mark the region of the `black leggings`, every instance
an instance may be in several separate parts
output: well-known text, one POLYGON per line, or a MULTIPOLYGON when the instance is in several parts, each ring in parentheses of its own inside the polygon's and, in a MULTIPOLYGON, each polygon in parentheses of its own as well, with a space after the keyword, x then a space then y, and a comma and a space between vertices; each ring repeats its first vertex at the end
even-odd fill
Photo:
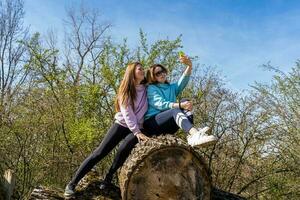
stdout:
POLYGON ((110 179, 120 166, 122 166, 126 159, 129 155, 131 151, 138 142, 137 137, 127 128, 122 126, 117 123, 114 123, 108 132, 105 136, 100 145, 95 149, 93 153, 88 156, 83 162, 78 169, 75 175, 71 180, 70 185, 76 186, 81 179, 103 158, 115 147, 117 146, 120 141, 124 139, 119 148, 113 161, 111 168, 106 176, 110 179))
POLYGON ((174 109, 167 110, 160 113, 156 115, 151 117, 145 121, 143 125, 146 132, 150 135, 172 134, 174 134, 177 132, 179 128, 182 128, 187 134, 189 131, 193 126, 193 116, 191 112, 190 111, 182 110, 178 108, 172 108, 174 109))

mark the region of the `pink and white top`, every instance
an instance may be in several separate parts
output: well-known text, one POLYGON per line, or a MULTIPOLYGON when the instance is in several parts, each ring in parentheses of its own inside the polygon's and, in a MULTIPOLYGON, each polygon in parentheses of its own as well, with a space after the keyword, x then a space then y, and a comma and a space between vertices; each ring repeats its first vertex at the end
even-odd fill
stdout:
POLYGON ((131 105, 124 106, 120 104, 120 112, 116 113, 115 117, 116 123, 120 124, 121 125, 130 129, 134 135, 135 135, 140 132, 143 127, 144 117, 145 113, 146 113, 148 108, 147 95, 147 90, 145 85, 141 84, 136 86, 136 94, 137 92, 136 98, 134 101, 134 107, 133 109, 131 105))

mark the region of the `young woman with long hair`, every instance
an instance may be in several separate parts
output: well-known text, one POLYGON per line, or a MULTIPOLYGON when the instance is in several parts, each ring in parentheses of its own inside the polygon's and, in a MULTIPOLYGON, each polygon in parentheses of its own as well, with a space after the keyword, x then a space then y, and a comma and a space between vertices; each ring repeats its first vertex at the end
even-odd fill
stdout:
POLYGON ((113 175, 122 164, 123 164, 133 148, 139 141, 148 139, 148 137, 142 133, 143 119, 148 107, 144 71, 143 66, 138 62, 128 64, 128 65, 118 91, 115 103, 115 107, 117 112, 115 115, 115 121, 107 133, 98 147, 84 160, 71 180, 67 185, 64 192, 65 197, 70 197, 74 195, 76 186, 81 179, 114 148, 122 141, 111 166, 104 180, 100 185, 100 189, 104 189, 111 182, 113 175))

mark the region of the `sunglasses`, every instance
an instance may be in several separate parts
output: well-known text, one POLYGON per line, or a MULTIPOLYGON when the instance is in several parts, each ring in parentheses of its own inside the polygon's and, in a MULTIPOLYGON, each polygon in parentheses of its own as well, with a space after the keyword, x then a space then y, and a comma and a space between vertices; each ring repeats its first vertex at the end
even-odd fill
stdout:
POLYGON ((157 77, 161 76, 163 74, 167 74, 166 70, 161 70, 155 73, 156 78, 157 77))

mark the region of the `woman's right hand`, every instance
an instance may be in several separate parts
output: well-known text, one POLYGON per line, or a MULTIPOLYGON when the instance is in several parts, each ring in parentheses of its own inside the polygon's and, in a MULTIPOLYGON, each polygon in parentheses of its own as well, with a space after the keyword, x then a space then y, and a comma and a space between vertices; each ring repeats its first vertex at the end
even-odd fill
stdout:
POLYGON ((146 141, 150 139, 149 137, 140 132, 141 133, 136 134, 136 136, 138 140, 139 144, 141 141, 146 141))
POLYGON ((191 59, 187 56, 185 55, 183 55, 179 57, 180 62, 190 67, 192 67, 192 63, 191 59))
POLYGON ((192 62, 190 58, 185 55, 179 57, 180 62, 186 65, 187 65, 187 67, 185 71, 184 72, 185 75, 189 75, 191 74, 192 66, 192 62))
POLYGON ((193 108, 193 103, 190 101, 187 101, 180 103, 180 105, 182 109, 191 111, 193 108))

